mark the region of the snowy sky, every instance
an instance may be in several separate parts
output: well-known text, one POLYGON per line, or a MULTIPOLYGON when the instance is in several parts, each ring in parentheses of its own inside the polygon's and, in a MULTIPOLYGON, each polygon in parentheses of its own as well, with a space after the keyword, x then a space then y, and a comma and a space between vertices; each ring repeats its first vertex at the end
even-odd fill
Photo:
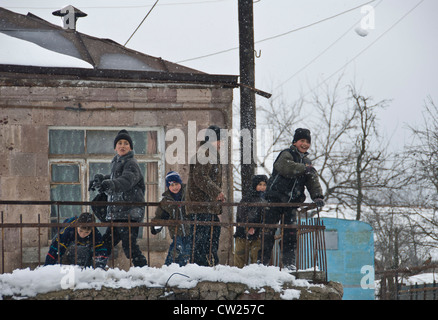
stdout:
MULTIPOLYGON (((438 0, 378 0, 371 2, 364 0, 254 0, 255 47, 261 58, 256 58, 256 87, 274 94, 273 98, 280 94, 292 102, 301 92, 308 93, 325 81, 335 81, 343 71, 346 85, 354 81, 363 95, 373 97, 375 102, 385 99, 392 99, 389 107, 379 113, 381 129, 388 137, 392 135, 393 147, 401 149, 408 136, 406 124, 421 123, 421 109, 427 96, 438 102, 438 63, 437 20, 438 0), (374 29, 368 29, 368 35, 362 38, 355 31, 362 21, 374 29), (365 4, 374 6, 374 12, 361 10, 365 4)), ((237 0, 160 0, 143 24, 126 47, 209 73, 239 75, 238 41, 238 21, 237 0)), ((26 14, 30 12, 54 24, 62 25, 61 18, 52 15, 52 12, 70 4, 87 13, 87 17, 79 19, 77 30, 92 36, 111 39, 124 45, 156 0, 70 0, 63 2, 51 0, 0 0, 0 6, 18 13, 26 14)), ((0 63, 89 67, 87 63, 59 55, 22 41, 0 34, 0 63)), ((237 103, 238 89, 235 94, 237 103)))

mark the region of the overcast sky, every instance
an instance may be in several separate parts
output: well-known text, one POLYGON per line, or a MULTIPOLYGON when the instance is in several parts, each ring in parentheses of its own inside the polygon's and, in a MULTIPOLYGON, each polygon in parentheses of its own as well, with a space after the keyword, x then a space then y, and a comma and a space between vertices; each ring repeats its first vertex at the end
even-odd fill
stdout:
MULTIPOLYGON (((407 124, 421 123, 421 109, 428 95, 438 104, 438 18, 438 0, 377 0, 372 2, 364 0, 254 0, 255 49, 261 55, 256 60, 256 87, 274 94, 273 99, 280 94, 292 102, 301 93, 308 93, 326 81, 335 81, 342 72, 344 83, 355 82, 363 95, 373 97, 375 102, 385 99, 392 99, 387 109, 379 113, 380 125, 386 135, 394 134, 392 140, 395 148, 401 147, 408 136, 407 124), (368 36, 359 36, 355 30, 362 21, 368 28, 368 36), (371 12, 366 4, 375 7, 371 12)), ((239 75, 237 0, 160 0, 126 47, 212 74, 239 75)), ((53 16, 52 12, 70 4, 89 15, 78 20, 78 31, 92 36, 111 39, 123 45, 129 38, 157 0, 126 0, 122 1, 106 0, 68 0, 64 2, 49 0, 0 0, 0 6, 15 12, 25 14, 30 12, 56 25, 63 25, 60 17, 53 16)), ((0 64, 21 64, 89 67, 87 63, 47 51, 29 43, 0 34, 0 64)))

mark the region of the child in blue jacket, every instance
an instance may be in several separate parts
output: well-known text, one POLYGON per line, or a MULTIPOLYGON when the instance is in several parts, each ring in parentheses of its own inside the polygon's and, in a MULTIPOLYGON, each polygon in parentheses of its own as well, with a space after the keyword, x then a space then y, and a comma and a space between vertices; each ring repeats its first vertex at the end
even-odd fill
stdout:
POLYGON ((101 268, 105 267, 108 259, 106 249, 103 245, 102 236, 96 227, 81 226, 81 223, 90 223, 95 221, 94 216, 88 212, 84 212, 78 217, 73 217, 65 220, 63 223, 70 223, 70 225, 60 230, 59 235, 56 235, 53 239, 46 257, 45 265, 52 265, 58 263, 58 256, 62 264, 73 264, 85 267, 89 267, 93 266, 93 234, 94 236, 94 257, 95 267, 101 268))

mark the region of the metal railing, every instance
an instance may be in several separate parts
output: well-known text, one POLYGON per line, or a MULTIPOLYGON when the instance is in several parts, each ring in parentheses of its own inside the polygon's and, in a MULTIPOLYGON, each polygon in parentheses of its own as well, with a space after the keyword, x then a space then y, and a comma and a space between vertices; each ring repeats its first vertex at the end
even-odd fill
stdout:
MULTIPOLYGON (((153 226, 161 226, 176 227, 182 224, 193 226, 192 230, 196 233, 196 227, 201 225, 216 226, 228 229, 230 238, 230 243, 227 254, 228 258, 225 264, 232 265, 233 243, 234 231, 236 227, 255 228, 261 228, 261 257, 263 257, 264 245, 264 236, 267 230, 271 228, 277 229, 276 244, 279 248, 278 253, 278 266, 282 269, 283 239, 285 230, 293 228, 296 232, 296 266, 298 270, 314 271, 325 274, 323 279, 327 279, 327 262, 324 233, 325 227, 319 217, 318 210, 315 217, 310 217, 309 210, 316 208, 314 204, 282 203, 218 203, 221 207, 231 209, 238 206, 263 207, 263 215, 269 214, 268 207, 292 207, 297 208, 297 224, 285 224, 283 219, 276 224, 237 222, 197 221, 196 218, 191 220, 157 220, 151 221, 150 209, 159 206, 160 202, 125 203, 118 203, 112 202, 111 205, 145 206, 145 217, 143 222, 134 222, 130 221, 122 222, 99 222, 81 223, 82 226, 115 228, 116 227, 128 227, 130 237, 131 227, 145 227, 149 229, 145 232, 146 244, 146 254, 148 263, 150 263, 151 243, 149 228, 153 226)), ((1 212, 0 221, 1 243, 0 247, 1 255, 1 273, 5 273, 5 264, 8 263, 8 269, 23 268, 23 250, 30 247, 37 251, 37 265, 45 264, 41 258, 42 250, 51 243, 50 230, 54 228, 58 234, 60 229, 68 226, 71 224, 61 222, 60 207, 65 206, 77 206, 81 208, 78 212, 91 212, 91 206, 105 206, 109 204, 105 202, 42 201, 0 201, 0 208, 1 212), (45 211, 50 213, 55 207, 57 215, 55 222, 50 222, 50 217, 43 217, 48 222, 42 222, 41 213, 33 214, 16 213, 22 210, 27 213, 34 211, 40 206, 49 208, 45 211), (29 228, 37 231, 36 239, 29 234, 24 235, 24 230, 29 228), (20 258, 9 258, 7 252, 14 252, 20 258), (8 233, 13 233, 12 240, 8 239, 8 233), (27 223, 26 220, 35 220, 27 223), (7 222, 6 220, 13 221, 17 222, 7 222), (90 208, 88 211, 83 208, 90 208)), ((212 205, 211 203, 191 202, 178 202, 177 205, 212 205)), ((114 253, 109 260, 114 267, 114 253)), ((273 256, 271 263, 276 261, 273 256)), ((132 266, 131 254, 129 258, 132 266)), ((93 262, 95 253, 93 249, 93 262)), ((230 215, 233 210, 229 210, 230 215)))
POLYGON ((383 270, 376 270, 376 276, 380 278, 380 286, 378 294, 378 298, 381 300, 438 300, 438 287, 436 281, 429 283, 424 283, 420 285, 416 282, 414 285, 404 284, 403 278, 404 279, 430 271, 434 274, 436 274, 436 269, 438 268, 438 264, 431 264, 406 268, 383 270))

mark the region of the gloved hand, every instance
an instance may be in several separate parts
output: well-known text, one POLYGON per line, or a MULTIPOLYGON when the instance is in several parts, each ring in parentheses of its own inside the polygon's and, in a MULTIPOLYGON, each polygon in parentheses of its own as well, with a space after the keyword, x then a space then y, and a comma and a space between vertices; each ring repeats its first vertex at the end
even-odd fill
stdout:
POLYGON ((324 200, 320 198, 318 198, 314 200, 314 202, 318 208, 322 208, 325 204, 324 200))
POLYGON ((111 193, 113 192, 115 188, 114 183, 111 179, 107 179, 102 181, 99 192, 111 193))
POLYGON ((91 191, 99 190, 101 186, 101 184, 104 179, 104 178, 103 174, 95 174, 94 179, 90 181, 88 191, 93 190, 91 191))
POLYGON ((316 174, 316 170, 312 165, 308 164, 306 164, 305 170, 305 174, 316 174))

